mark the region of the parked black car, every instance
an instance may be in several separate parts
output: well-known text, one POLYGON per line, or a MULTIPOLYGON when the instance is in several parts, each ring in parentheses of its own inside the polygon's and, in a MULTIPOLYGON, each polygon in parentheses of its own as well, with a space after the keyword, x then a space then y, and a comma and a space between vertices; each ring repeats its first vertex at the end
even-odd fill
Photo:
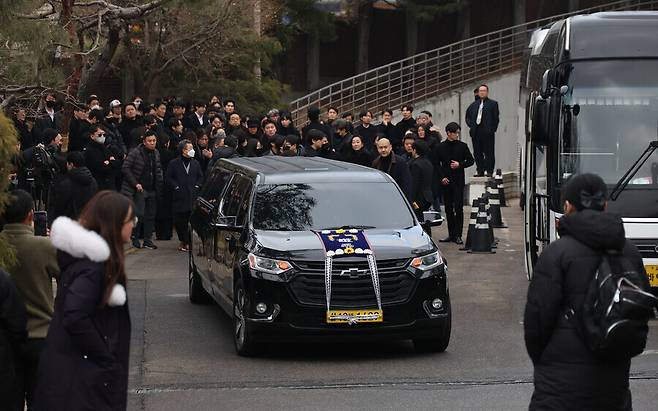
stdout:
MULTIPOLYGON (((418 350, 444 351, 450 342, 451 314, 446 262, 415 216, 404 195, 390 176, 374 169, 320 158, 267 156, 258 158, 221 159, 213 168, 197 200, 190 220, 192 241, 189 256, 189 298, 194 303, 208 303, 214 300, 233 318, 235 347, 239 355, 252 355, 263 342, 314 337, 412 339, 418 350), (379 276, 383 314, 382 322, 328 323, 325 287, 325 251, 315 231, 342 228, 364 229, 375 255, 379 276)), ((362 256, 334 258, 332 274, 331 310, 360 310, 378 308, 367 260, 362 256)), ((429 221, 421 224, 435 225, 439 222, 429 221)))

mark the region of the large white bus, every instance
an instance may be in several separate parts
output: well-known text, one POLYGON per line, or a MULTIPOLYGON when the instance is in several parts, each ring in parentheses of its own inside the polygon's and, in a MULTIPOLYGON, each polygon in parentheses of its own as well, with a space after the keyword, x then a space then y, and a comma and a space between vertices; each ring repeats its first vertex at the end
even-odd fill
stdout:
POLYGON ((528 100, 526 111, 526 139, 522 156, 522 202, 525 220, 525 253, 528 276, 532 276, 534 263, 544 247, 557 238, 556 222, 562 214, 560 191, 566 180, 573 174, 589 172, 599 174, 608 185, 610 197, 607 210, 622 215, 627 238, 639 247, 652 288, 658 286, 658 152, 654 153, 658 143, 658 12, 611 12, 570 17, 535 32, 530 45, 531 53, 522 81, 528 100))

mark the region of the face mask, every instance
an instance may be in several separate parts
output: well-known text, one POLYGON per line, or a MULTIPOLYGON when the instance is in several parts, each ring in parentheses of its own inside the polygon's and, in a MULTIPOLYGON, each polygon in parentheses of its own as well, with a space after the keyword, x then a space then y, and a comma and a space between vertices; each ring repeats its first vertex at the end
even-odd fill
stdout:
POLYGON ((189 158, 193 158, 195 155, 195 151, 194 149, 190 149, 187 153, 187 154, 189 158))
POLYGON ((106 140, 106 137, 104 136, 99 136, 94 138, 94 141, 100 144, 104 144, 106 140))
POLYGON ((46 106, 47 108, 51 108, 51 109, 55 107, 55 101, 46 101, 46 106))

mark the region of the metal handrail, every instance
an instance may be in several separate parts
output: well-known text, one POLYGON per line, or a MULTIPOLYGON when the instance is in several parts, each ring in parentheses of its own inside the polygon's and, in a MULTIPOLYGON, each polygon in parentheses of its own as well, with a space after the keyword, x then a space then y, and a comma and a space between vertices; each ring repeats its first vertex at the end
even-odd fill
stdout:
POLYGON ((649 10, 658 9, 658 0, 621 0, 572 12, 560 14, 477 36, 405 58, 364 72, 321 88, 307 95, 292 101, 289 105, 294 124, 301 127, 306 120, 306 111, 311 106, 317 106, 324 112, 330 107, 336 107, 339 112, 353 112, 367 109, 376 113, 384 109, 397 108, 404 104, 421 101, 484 79, 484 78, 517 70, 521 67, 526 57, 530 35, 536 29, 573 15, 605 11, 649 10))

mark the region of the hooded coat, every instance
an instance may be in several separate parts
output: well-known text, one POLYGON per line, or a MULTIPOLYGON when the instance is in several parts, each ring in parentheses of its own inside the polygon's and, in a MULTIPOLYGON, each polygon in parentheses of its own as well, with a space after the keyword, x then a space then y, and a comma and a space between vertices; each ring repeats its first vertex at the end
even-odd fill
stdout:
POLYGON ((124 285, 117 285, 119 297, 114 298, 114 293, 108 304, 100 305, 105 288, 106 262, 110 255, 109 246, 99 234, 84 228, 76 222, 65 217, 61 217, 54 221, 51 231, 51 240, 58 252, 59 264, 62 270, 55 301, 55 313, 43 349, 39 366, 38 380, 35 397, 35 409, 52 411, 101 410, 125 410, 127 406, 128 367, 130 334, 130 320, 124 285))
POLYGON ((540 256, 535 266, 528 292, 524 318, 525 341, 527 350, 534 365, 534 379, 535 387, 530 406, 530 410, 628 410, 632 408, 629 387, 629 376, 630 360, 615 363, 603 362, 594 356, 580 337, 573 323, 565 318, 567 304, 572 307, 582 306, 587 290, 600 262, 602 250, 621 250, 638 271, 644 273, 642 259, 636 247, 626 240, 621 218, 613 214, 588 209, 563 216, 559 222, 559 239, 549 245, 540 256))
POLYGON ((90 171, 87 167, 81 166, 70 170, 56 183, 51 191, 48 217, 50 226, 57 217, 64 216, 68 217, 76 220, 80 213, 89 200, 97 193, 98 189, 97 183, 90 171))

